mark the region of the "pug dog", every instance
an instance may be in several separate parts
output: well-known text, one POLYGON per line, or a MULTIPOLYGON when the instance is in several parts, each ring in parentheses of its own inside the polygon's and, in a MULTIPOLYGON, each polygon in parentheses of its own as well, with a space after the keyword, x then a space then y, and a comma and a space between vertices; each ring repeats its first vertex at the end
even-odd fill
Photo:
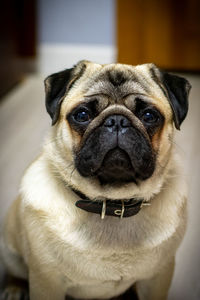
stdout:
MULTIPOLYGON (((19 197, 13 204, 7 216, 1 241, 1 256, 9 273, 16 277, 29 280, 30 300, 92 299, 109 299, 120 295, 130 288, 135 287, 139 300, 166 300, 173 273, 175 253, 183 237, 186 225, 186 205, 187 191, 182 172, 182 164, 174 146, 173 139, 175 129, 179 129, 187 114, 190 85, 186 79, 160 70, 153 63, 134 66, 122 64, 110 64, 102 65, 83 60, 74 67, 49 76, 45 81, 46 101, 47 111, 52 119, 52 127, 44 145, 42 153, 28 168, 22 180, 19 197)), ((3 299, 21 299, 20 291, 8 290, 2 294, 3 299)))

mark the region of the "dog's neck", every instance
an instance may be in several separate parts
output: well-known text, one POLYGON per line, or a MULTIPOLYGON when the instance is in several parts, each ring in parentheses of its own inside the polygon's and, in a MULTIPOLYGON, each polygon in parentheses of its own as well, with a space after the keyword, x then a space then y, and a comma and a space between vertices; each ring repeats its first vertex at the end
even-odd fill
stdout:
POLYGON ((142 207, 146 205, 150 205, 150 202, 147 202, 140 198, 135 198, 119 200, 104 199, 92 200, 78 190, 72 189, 73 192, 81 198, 80 200, 76 201, 75 205, 79 208, 91 213, 95 213, 100 215, 103 220, 106 215, 110 216, 121 217, 119 218, 130 217, 136 215, 140 211, 142 207))

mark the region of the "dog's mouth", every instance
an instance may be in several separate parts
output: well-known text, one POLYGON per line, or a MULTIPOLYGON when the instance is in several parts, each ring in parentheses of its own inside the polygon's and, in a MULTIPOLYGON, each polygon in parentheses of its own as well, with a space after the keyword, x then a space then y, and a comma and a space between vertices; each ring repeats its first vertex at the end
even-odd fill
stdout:
POLYGON ((105 120, 103 124, 92 131, 85 141, 82 147, 76 156, 75 163, 77 169, 80 174, 85 177, 95 177, 99 180, 101 184, 121 184, 131 182, 138 184, 140 180, 148 179, 153 173, 155 168, 155 156, 150 142, 145 133, 137 128, 137 127, 130 124, 129 120, 119 115, 114 115, 105 120))
POLYGON ((116 148, 109 151, 108 152, 105 156, 103 162, 101 166, 96 172, 95 174, 98 178, 102 184, 113 183, 122 183, 134 182, 136 183, 136 175, 130 159, 128 154, 123 150, 117 147, 116 148))

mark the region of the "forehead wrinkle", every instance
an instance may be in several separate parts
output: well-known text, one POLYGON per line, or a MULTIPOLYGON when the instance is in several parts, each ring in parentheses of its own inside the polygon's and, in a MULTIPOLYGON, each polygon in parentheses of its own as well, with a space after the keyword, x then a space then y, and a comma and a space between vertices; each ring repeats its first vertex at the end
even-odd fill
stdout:
POLYGON ((122 78, 123 76, 123 83, 128 82, 134 82, 138 84, 144 91, 149 94, 150 90, 150 86, 148 78, 149 74, 148 75, 147 70, 141 70, 134 66, 124 65, 118 65, 118 64, 115 66, 113 66, 107 70, 104 76, 106 76, 110 81, 110 77, 112 79, 111 82, 116 79, 119 74, 122 78))
POLYGON ((153 97, 157 96, 158 97, 163 98, 163 94, 165 96, 163 93, 163 92, 159 85, 155 82, 154 78, 153 78, 149 68, 149 64, 145 65, 139 65, 135 67, 136 72, 141 75, 141 76, 144 80, 146 87, 149 87, 149 95, 153 96, 153 97))
POLYGON ((143 69, 142 69, 132 66, 120 64, 109 64, 111 65, 106 65, 96 72, 94 72, 92 78, 91 76, 87 84, 90 86, 97 88, 100 86, 105 89, 105 83, 109 84, 109 86, 111 86, 116 89, 122 86, 128 82, 130 82, 135 85, 136 84, 143 90, 145 90, 148 94, 149 92, 149 83, 147 79, 148 75, 146 68, 145 69, 145 73, 143 69), (119 85, 115 85, 113 82, 120 74, 120 78, 123 77, 123 81, 121 81, 119 85), (114 80, 109 80, 112 79, 114 80))
POLYGON ((105 95, 109 97, 116 101, 120 100, 130 94, 139 94, 148 95, 143 87, 140 83, 133 81, 130 80, 118 87, 114 87, 112 84, 107 81, 105 81, 99 80, 99 81, 90 86, 87 91, 85 95, 87 97, 97 94, 95 95, 105 95))
POLYGON ((124 96, 128 95, 129 94, 142 94, 147 96, 150 94, 148 93, 147 93, 143 86, 138 82, 132 81, 126 81, 128 82, 124 83, 123 88, 122 86, 124 96))
POLYGON ((135 80, 134 80, 143 91, 147 93, 145 94, 149 94, 151 89, 151 85, 149 83, 147 76, 141 72, 137 71, 137 73, 134 69, 133 73, 135 77, 135 80))

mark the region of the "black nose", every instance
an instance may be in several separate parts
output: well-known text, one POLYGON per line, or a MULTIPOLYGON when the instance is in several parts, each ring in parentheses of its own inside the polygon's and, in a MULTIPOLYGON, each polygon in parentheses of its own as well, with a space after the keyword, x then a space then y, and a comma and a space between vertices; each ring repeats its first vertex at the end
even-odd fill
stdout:
POLYGON ((104 126, 111 132, 115 131, 119 131, 123 133, 129 128, 127 127, 131 127, 131 122, 125 116, 121 115, 110 115, 104 122, 104 126))

